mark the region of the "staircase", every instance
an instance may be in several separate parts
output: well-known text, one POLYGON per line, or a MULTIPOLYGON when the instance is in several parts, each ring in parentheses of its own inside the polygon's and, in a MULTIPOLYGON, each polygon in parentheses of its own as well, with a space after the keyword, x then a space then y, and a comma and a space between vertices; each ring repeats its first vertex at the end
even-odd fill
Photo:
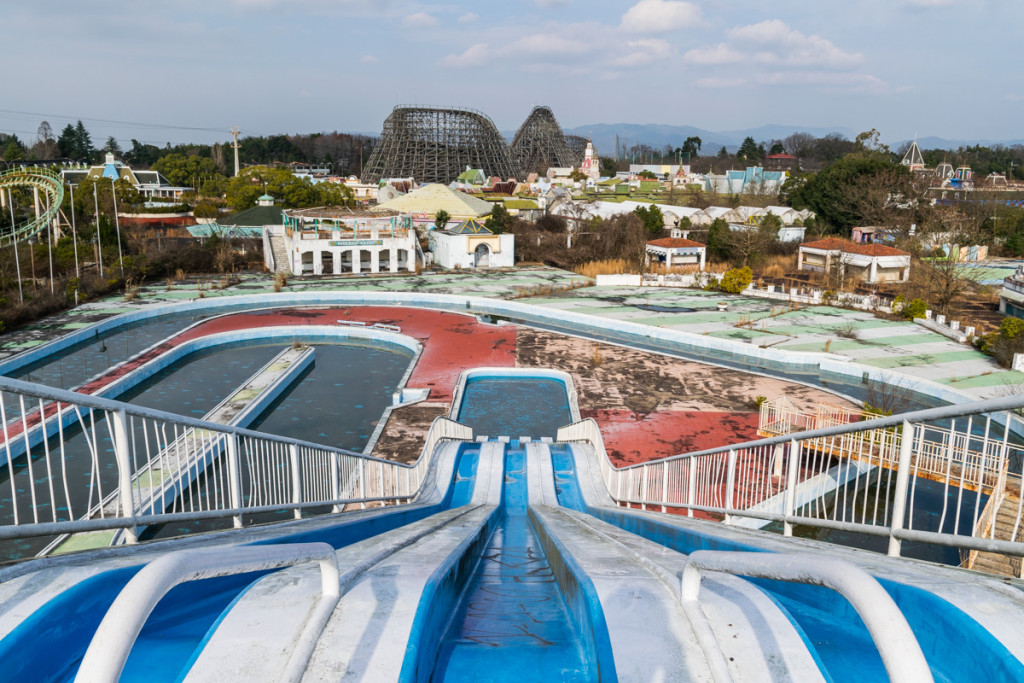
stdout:
POLYGON ((290 274, 290 270, 288 266, 288 256, 284 242, 284 236, 270 232, 269 237, 274 263, 274 272, 290 274))
MULTIPOLYGON (((1011 538, 1017 521, 1017 513, 1020 503, 1020 492, 1007 491, 996 513, 995 529, 994 538, 1001 540, 1020 540, 1022 536, 1022 529, 1018 528, 1015 538, 1011 538)), ((1021 576, 1021 558, 990 552, 978 552, 971 568, 989 573, 1007 576, 1021 576)))

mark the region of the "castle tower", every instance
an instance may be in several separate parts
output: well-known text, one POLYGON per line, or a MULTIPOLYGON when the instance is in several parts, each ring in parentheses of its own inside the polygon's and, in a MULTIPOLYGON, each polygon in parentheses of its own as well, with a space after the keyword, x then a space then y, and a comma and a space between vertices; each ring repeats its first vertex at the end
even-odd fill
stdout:
POLYGON ((580 170, 590 178, 597 180, 600 176, 600 163, 595 149, 590 141, 588 140, 583 161, 580 170))

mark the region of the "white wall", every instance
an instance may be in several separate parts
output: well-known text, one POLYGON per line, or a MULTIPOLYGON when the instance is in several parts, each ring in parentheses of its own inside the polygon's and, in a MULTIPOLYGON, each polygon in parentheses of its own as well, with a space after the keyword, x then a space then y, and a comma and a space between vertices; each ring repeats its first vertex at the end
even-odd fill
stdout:
MULTIPOLYGON (((454 235, 442 232, 432 231, 429 235, 430 250, 434 253, 434 262, 444 268, 457 268, 470 269, 475 268, 475 254, 469 247, 469 235, 454 235)), ((500 247, 500 252, 491 252, 490 257, 489 268, 508 267, 514 266, 514 234, 503 234, 498 236, 500 247)))

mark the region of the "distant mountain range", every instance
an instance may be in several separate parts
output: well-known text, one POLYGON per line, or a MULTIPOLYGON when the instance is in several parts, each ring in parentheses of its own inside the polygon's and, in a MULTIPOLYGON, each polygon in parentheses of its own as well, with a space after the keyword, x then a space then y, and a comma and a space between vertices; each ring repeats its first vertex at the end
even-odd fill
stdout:
POLYGON ((837 132, 849 138, 857 134, 845 128, 806 127, 771 124, 749 129, 721 131, 712 131, 692 126, 617 123, 619 124, 592 124, 566 129, 566 133, 590 138, 601 155, 614 155, 616 134, 621 148, 636 144, 646 144, 656 148, 662 148, 666 146, 679 147, 687 137, 696 136, 702 139, 702 154, 713 155, 723 146, 733 153, 747 136, 759 142, 771 139, 782 139, 795 132, 805 132, 818 137, 837 132))
MULTIPOLYGON (((715 155, 723 145, 730 152, 735 152, 746 137, 751 137, 758 142, 775 139, 782 139, 796 132, 803 132, 818 137, 836 132, 851 140, 860 132, 844 127, 822 127, 769 124, 754 128, 722 131, 712 131, 692 126, 680 125, 619 123, 614 124, 596 123, 565 129, 565 133, 590 138, 601 156, 610 156, 614 154, 617 135, 621 149, 639 143, 660 149, 666 146, 680 147, 687 137, 696 136, 702 139, 701 153, 705 155, 715 155)), ((921 149, 952 149, 975 145, 1023 145, 1024 140, 1020 139, 1007 141, 946 139, 934 136, 917 138, 921 149)), ((910 141, 886 141, 894 151, 910 141)), ((515 131, 503 131, 504 135, 510 140, 514 137, 515 131)))

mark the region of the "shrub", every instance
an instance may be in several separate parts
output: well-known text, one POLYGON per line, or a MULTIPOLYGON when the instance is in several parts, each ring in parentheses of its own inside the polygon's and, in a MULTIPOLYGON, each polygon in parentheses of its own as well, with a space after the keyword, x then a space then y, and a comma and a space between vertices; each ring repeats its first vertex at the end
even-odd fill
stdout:
POLYGON ((203 201, 197 204, 192 214, 197 218, 217 218, 219 214, 218 207, 211 202, 203 201))
POLYGON ((927 309, 927 305, 921 298, 916 298, 906 304, 905 302, 901 310, 901 315, 909 320, 912 320, 916 318, 924 318, 927 309))
POLYGON ((743 291, 752 281, 752 270, 745 266, 741 268, 734 268, 726 272, 723 276, 720 283, 720 287, 722 291, 730 293, 738 293, 743 291))

